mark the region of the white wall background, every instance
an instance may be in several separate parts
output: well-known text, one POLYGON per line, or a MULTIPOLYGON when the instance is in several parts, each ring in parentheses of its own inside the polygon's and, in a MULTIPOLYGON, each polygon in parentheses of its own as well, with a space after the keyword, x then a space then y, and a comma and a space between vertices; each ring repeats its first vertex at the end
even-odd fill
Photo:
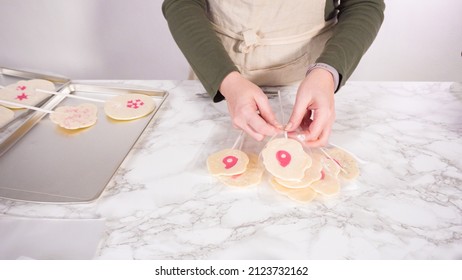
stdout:
MULTIPOLYGON (((161 11, 162 0, 0 0, 0 66, 61 74, 74 79, 187 79, 188 65, 172 39, 161 11)), ((424 81, 462 81, 462 0, 388 0, 385 21, 375 42, 364 57, 351 79, 356 80, 401 80, 424 81)))

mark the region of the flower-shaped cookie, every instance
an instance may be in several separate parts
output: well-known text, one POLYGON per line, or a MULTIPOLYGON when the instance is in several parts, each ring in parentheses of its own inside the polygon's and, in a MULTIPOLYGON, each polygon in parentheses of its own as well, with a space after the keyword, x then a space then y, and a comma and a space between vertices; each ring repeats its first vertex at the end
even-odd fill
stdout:
POLYGON ((287 188, 305 188, 309 186, 314 182, 320 179, 321 179, 321 172, 322 168, 321 161, 321 155, 319 154, 313 154, 312 157, 312 161, 311 166, 306 169, 304 175, 304 177, 300 180, 296 181, 290 180, 284 180, 280 178, 275 177, 274 179, 281 185, 287 188))
POLYGON ((61 127, 72 130, 77 129, 83 128, 91 126, 95 124, 97 120, 97 107, 93 104, 86 103, 76 106, 63 106, 59 107, 50 115, 50 119, 61 127))
POLYGON ((311 166, 311 159, 307 153, 304 150, 301 144, 297 140, 282 138, 269 141, 266 146, 262 151, 263 162, 267 170, 274 176, 281 179, 289 181, 300 181, 305 175, 305 170, 311 166))
POLYGON ((263 166, 259 162, 258 155, 253 154, 249 154, 249 163, 245 171, 241 174, 229 176, 222 175, 218 176, 219 180, 226 185, 234 187, 247 187, 259 184, 261 180, 264 170, 263 166))
POLYGON ((239 150, 233 149, 225 149, 210 155, 207 159, 207 167, 210 173, 215 176, 220 175, 224 175, 228 176, 240 174, 244 173, 246 171, 249 161, 249 157, 243 152, 239 150))

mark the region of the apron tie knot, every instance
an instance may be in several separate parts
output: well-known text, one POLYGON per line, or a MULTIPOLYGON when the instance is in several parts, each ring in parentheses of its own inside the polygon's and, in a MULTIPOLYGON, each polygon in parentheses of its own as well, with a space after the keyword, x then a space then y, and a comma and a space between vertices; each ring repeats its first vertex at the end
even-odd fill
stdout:
POLYGON ((243 41, 240 43, 238 48, 240 52, 244 53, 248 53, 254 49, 254 48, 260 44, 260 38, 257 34, 254 29, 250 29, 243 32, 242 31, 243 41))

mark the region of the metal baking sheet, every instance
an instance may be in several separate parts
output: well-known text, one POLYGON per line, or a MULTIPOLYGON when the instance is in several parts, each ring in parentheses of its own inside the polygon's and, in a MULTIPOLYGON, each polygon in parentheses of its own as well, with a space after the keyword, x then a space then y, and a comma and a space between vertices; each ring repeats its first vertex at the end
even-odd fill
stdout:
MULTIPOLYGON (((118 94, 125 94, 138 93, 151 96, 156 104, 156 108, 150 115, 131 121, 115 121, 106 116, 103 109, 104 103, 94 103, 98 108, 98 119, 96 124, 88 128, 72 131, 63 129, 51 122, 48 115, 42 117, 40 121, 26 134, 0 156, 0 197, 18 200, 54 203, 72 203, 87 202, 97 199, 103 191, 118 168, 144 131, 153 121, 156 114, 168 96, 168 92, 143 89, 78 84, 70 83, 61 90, 62 93, 71 94, 105 100, 118 94)), ((48 109, 63 105, 76 105, 90 102, 56 96, 47 105, 48 109)))

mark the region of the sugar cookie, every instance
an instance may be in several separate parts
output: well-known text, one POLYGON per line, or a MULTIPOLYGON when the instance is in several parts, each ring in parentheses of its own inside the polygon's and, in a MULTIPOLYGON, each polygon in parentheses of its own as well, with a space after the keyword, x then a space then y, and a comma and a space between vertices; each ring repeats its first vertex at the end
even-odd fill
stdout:
POLYGON ((146 95, 140 94, 123 94, 115 97, 109 100, 105 103, 104 110, 107 116, 113 119, 118 120, 131 120, 139 118, 147 115, 151 113, 156 107, 155 103, 152 98, 146 95))
POLYGON ((259 162, 258 155, 254 154, 249 154, 249 163, 245 172, 244 173, 230 176, 226 176, 222 175, 218 176, 219 180, 226 185, 234 187, 247 187, 256 185, 260 183, 264 170, 263 166, 259 162))
POLYGON ((14 116, 14 112, 6 107, 0 106, 0 128, 2 127, 8 123, 12 120, 13 120, 14 116))
POLYGON ((311 167, 311 158, 305 152, 301 144, 297 140, 282 138, 275 139, 268 143, 262 151, 263 162, 267 170, 275 177, 285 180, 291 181, 301 180, 305 174, 305 169, 311 167))
POLYGON ((280 193, 285 195, 291 199, 296 201, 298 202, 307 203, 313 200, 316 196, 317 195, 315 191, 311 188, 310 187, 294 189, 295 188, 288 188, 283 186, 276 181, 274 177, 270 180, 270 183, 275 190, 280 193))
POLYGON ((234 175, 241 174, 245 172, 249 161, 249 157, 243 152, 239 150, 233 149, 225 149, 210 155, 207 159, 207 167, 209 171, 212 175, 225 175, 229 176, 234 175))
MULTIPOLYGON (((0 90, 0 99, 3 100, 22 104, 32 106, 36 105, 50 95, 48 94, 36 91, 36 89, 41 89, 51 91, 55 91, 55 85, 51 82, 46 80, 38 79, 32 80, 25 80, 19 81, 15 84, 11 84, 0 90)), ((3 105, 6 107, 13 109, 19 109, 23 107, 11 105, 3 105)))
POLYGON ((349 181, 354 179, 358 177, 360 172, 356 160, 347 152, 339 148, 334 147, 336 148, 331 148, 327 150, 327 152, 338 164, 343 170, 340 171, 339 176, 341 178, 349 181))
POLYGON ((321 173, 322 174, 321 179, 317 181, 312 183, 310 186, 313 190, 317 192, 327 196, 331 196, 336 194, 339 192, 340 188, 340 184, 338 180, 333 176, 324 170, 322 170, 321 173))
POLYGON ((97 108, 94 104, 87 103, 77 106, 62 106, 57 108, 50 116, 50 118, 53 122, 66 129, 70 129, 70 130, 88 127, 96 123, 97 119, 97 108))
POLYGON ((280 184, 285 187, 290 188, 305 188, 315 181, 319 180, 321 177, 321 172, 322 168, 321 161, 322 156, 319 154, 313 154, 312 157, 312 163, 310 167, 305 170, 304 176, 301 180, 297 181, 291 181, 285 180, 275 177, 275 180, 280 184))

